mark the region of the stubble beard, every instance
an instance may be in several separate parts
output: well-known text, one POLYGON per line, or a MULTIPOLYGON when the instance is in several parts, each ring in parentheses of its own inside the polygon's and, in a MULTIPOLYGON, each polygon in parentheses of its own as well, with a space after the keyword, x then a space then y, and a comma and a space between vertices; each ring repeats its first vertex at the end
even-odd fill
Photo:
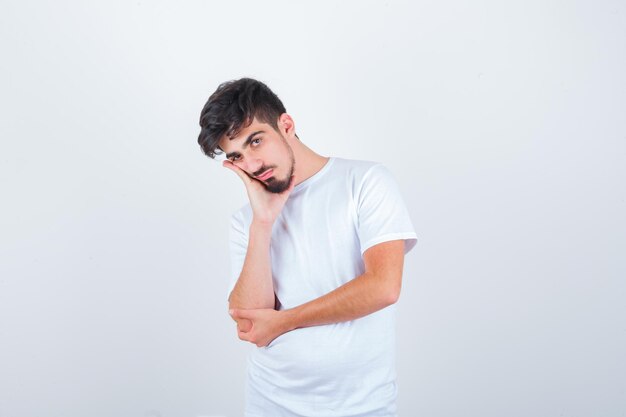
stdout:
POLYGON ((266 187, 267 191, 278 194, 282 193, 287 190, 290 186, 293 180, 293 174, 295 170, 295 157, 292 149, 287 142, 287 141, 283 136, 283 141, 289 152, 291 165, 290 169, 285 179, 279 180, 274 177, 270 177, 267 182, 266 187))
POLYGON ((293 175, 295 168, 295 160, 292 154, 291 161, 291 167, 289 173, 285 179, 280 180, 274 177, 269 178, 265 186, 268 192, 279 194, 287 190, 290 186, 293 180, 293 175))

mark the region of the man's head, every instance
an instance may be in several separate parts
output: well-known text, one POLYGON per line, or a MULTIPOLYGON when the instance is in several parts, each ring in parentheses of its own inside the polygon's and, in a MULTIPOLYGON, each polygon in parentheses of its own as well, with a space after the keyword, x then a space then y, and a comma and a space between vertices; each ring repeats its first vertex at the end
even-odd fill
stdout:
POLYGON ((227 158, 249 175, 263 182, 269 191, 279 193, 287 189, 290 184, 295 165, 294 153, 288 141, 296 136, 293 121, 280 100, 264 83, 248 78, 222 83, 210 97, 201 112, 200 121, 201 131, 197 140, 205 154, 212 158, 225 152, 227 158))

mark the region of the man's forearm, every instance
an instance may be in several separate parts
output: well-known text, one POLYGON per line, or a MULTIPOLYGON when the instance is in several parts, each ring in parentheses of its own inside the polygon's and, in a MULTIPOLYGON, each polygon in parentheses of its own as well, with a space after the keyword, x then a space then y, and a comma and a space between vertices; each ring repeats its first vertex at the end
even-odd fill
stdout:
POLYGON ((372 273, 366 272, 327 294, 311 301, 291 309, 282 311, 285 325, 287 331, 302 327, 316 326, 352 320, 366 316, 390 305, 397 301, 397 296, 391 291, 386 283, 372 273))
POLYGON ((272 229, 272 225, 265 223, 257 223, 253 221, 250 227, 248 247, 241 273, 237 282, 229 298, 229 308, 242 308, 246 309, 265 308, 275 308, 275 297, 272 278, 270 252, 270 245, 272 229))
POLYGON ((328 293, 304 304, 290 309, 277 311, 271 308, 251 309, 234 309, 229 312, 234 320, 250 320, 245 329, 238 325, 239 339, 253 343, 259 346, 265 346, 280 335, 298 328, 329 324, 353 320, 366 316, 395 303, 399 297, 401 288, 404 252, 404 240, 395 240, 378 244, 365 251, 363 258, 366 272, 328 293))

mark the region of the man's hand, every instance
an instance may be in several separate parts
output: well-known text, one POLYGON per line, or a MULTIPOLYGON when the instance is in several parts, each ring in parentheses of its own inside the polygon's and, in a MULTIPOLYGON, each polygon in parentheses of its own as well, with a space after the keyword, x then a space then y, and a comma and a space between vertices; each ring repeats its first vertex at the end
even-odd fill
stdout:
POLYGON ((283 207, 295 185, 296 181, 293 177, 289 188, 283 192, 278 194, 269 192, 262 182, 252 177, 229 160, 225 160, 222 165, 235 173, 243 180, 253 212, 253 219, 261 223, 268 224, 273 224, 280 213, 283 207))
POLYGON ((247 319, 235 319, 233 316, 233 320, 237 323, 237 329, 238 333, 241 332, 249 332, 252 328, 252 321, 251 321, 247 319))
POLYGON ((266 346, 279 336, 291 330, 287 316, 284 312, 271 309, 231 309, 229 312, 232 318, 239 323, 244 323, 251 322, 251 326, 243 325, 238 325, 238 335, 241 340, 247 341, 253 343, 258 347, 266 346), (247 326, 247 329, 242 328, 247 326))

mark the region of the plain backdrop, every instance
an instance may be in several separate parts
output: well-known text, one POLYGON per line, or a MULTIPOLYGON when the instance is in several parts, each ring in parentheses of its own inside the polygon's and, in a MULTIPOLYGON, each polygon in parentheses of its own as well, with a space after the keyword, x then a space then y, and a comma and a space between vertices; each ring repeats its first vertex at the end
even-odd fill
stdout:
POLYGON ((235 417, 243 414, 245 359, 251 345, 237 339, 224 296, 229 277, 227 230, 230 213, 248 201, 238 178, 202 153, 197 144, 199 113, 209 96, 222 81, 248 76, 264 81, 283 101, 302 141, 322 155, 378 161, 389 167, 401 187, 420 241, 406 259, 402 294, 398 304, 398 404, 400 417, 626 417, 626 4, 622 1, 229 1, 0 1, 0 417, 235 417))

